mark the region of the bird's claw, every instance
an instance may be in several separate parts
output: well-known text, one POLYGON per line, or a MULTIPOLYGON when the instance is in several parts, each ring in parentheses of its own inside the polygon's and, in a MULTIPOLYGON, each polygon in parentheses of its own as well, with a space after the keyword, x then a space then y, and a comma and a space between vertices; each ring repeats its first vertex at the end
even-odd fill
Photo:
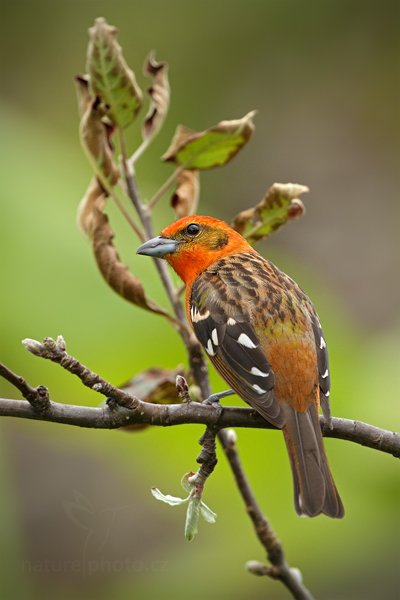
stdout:
POLYGON ((216 406, 216 405, 220 405, 219 398, 218 394, 212 394, 207 398, 202 401, 202 404, 216 406))
POLYGON ((222 410, 223 407, 220 404, 220 399, 234 394, 236 393, 232 390, 228 390, 221 392, 213 394, 212 394, 207 398, 202 401, 202 404, 210 405, 216 408, 220 408, 222 410))

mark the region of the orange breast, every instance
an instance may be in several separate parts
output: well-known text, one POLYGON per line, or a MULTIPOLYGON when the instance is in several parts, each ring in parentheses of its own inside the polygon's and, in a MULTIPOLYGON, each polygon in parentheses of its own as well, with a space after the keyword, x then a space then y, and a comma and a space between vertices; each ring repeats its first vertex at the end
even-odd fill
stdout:
POLYGON ((274 391, 277 401, 287 401, 296 411, 305 412, 311 403, 319 402, 319 391, 317 361, 314 344, 311 339, 305 338, 289 339, 291 340, 280 339, 270 342, 266 350, 267 356, 275 375, 275 382, 274 391))

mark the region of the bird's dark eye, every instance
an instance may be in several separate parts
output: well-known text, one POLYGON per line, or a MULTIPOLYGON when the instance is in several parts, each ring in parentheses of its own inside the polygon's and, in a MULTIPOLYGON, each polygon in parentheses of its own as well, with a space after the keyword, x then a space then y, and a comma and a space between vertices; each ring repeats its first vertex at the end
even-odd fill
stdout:
POLYGON ((200 232, 201 228, 198 224, 194 223, 190 223, 186 228, 186 233, 190 235, 191 236, 195 236, 200 232))

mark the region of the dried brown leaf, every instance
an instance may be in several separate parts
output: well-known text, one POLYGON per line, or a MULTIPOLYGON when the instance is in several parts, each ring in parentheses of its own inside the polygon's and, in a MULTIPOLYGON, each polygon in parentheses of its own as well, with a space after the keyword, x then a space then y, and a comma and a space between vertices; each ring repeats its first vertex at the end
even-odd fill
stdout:
POLYGON ((75 78, 76 89, 77 93, 78 104, 79 116, 82 118, 91 103, 93 99, 89 87, 89 75, 77 75, 75 78))
POLYGON ((181 366, 173 370, 169 370, 160 368, 151 368, 137 375, 123 385, 122 389, 131 394, 138 397, 144 401, 157 404, 172 404, 180 402, 176 385, 176 378, 178 375, 185 376, 183 367, 181 366))
POLYGON ((80 135, 81 143, 94 159, 107 180, 113 185, 118 181, 120 174, 118 169, 114 161, 111 140, 113 129, 104 120, 105 116, 103 108, 98 98, 91 97, 87 79, 83 77, 76 78, 78 94, 78 101, 81 111, 83 111, 80 124, 80 135))
POLYGON ((93 228, 93 212, 97 201, 98 202, 103 202, 104 193, 97 179, 98 178, 93 178, 90 183, 88 188, 79 204, 77 214, 77 222, 82 231, 88 235, 90 235, 93 228))
POLYGON ((198 204, 200 189, 199 172, 196 170, 182 170, 177 177, 177 184, 175 192, 171 199, 171 206, 175 211, 177 219, 178 218, 196 214, 198 204))
POLYGON ((155 135, 161 127, 164 121, 169 108, 170 90, 168 78, 168 64, 165 62, 156 62, 154 52, 151 52, 147 58, 144 67, 144 74, 153 77, 153 82, 148 91, 152 101, 151 103, 143 125, 143 139, 147 139, 155 135))
POLYGON ((130 272, 127 265, 122 263, 113 243, 114 234, 109 222, 108 218, 103 212, 105 199, 104 195, 99 197, 94 206, 92 211, 90 237, 92 241, 94 255, 99 269, 102 275, 111 288, 128 301, 144 309, 161 315, 168 316, 168 313, 147 297, 143 286, 139 279, 130 272))

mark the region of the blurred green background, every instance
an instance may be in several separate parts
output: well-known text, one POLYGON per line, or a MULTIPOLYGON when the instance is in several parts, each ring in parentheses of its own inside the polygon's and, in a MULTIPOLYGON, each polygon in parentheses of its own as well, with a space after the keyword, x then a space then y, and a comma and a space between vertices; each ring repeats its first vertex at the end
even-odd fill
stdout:
MULTIPOLYGON (((256 132, 250 144, 226 167, 203 174, 201 212, 230 220, 238 210, 254 205, 273 181, 295 181, 309 186, 306 218, 286 227, 258 248, 290 274, 310 293, 318 308, 329 344, 333 377, 332 408, 334 415, 362 420, 387 429, 398 429, 400 260, 398 237, 400 210, 398 198, 399 136, 400 3, 396 2, 313 0, 147 1, 2 1, 1 133, 1 359, 35 385, 44 383, 59 402, 96 405, 100 398, 56 366, 26 354, 21 345, 21 338, 64 335, 71 353, 116 384, 151 366, 174 367, 185 362, 184 350, 173 331, 161 319, 131 307, 111 291, 98 275, 89 245, 75 225, 76 208, 91 175, 78 142, 78 123, 73 76, 84 71, 88 28, 99 15, 117 26, 126 57, 143 88, 148 84, 140 70, 150 48, 170 63, 172 106, 163 132, 137 167, 142 196, 149 197, 172 171, 159 160, 178 122, 201 130, 223 119, 236 118, 256 107, 256 132)), ((207 486, 205 501, 219 514, 216 526, 202 523, 198 537, 189 545, 183 537, 184 510, 159 504, 150 495, 151 485, 179 496, 179 478, 194 467, 202 427, 192 426, 134 433, 82 430, 59 425, 5 419, 1 420, 0 505, 1 598, 129 598, 288 598, 285 588, 273 581, 248 575, 242 566, 249 559, 264 560, 223 456, 207 486)), ((325 441, 331 465, 347 511, 344 521, 298 519, 293 510, 290 470, 280 433, 238 430, 241 456, 258 498, 284 544, 289 562, 302 569, 305 581, 318 598, 361 600, 398 597, 399 469, 395 458, 339 440, 325 441)), ((111 213, 121 255, 160 303, 166 301, 148 261, 134 255, 137 242, 118 215, 111 213)), ((157 230, 174 218, 166 199, 156 214, 157 230)), ((132 150, 139 140, 139 124, 128 133, 132 150)), ((16 391, 0 380, 1 395, 15 397, 16 391)), ((224 389, 224 383, 213 373, 214 390, 224 389)))

